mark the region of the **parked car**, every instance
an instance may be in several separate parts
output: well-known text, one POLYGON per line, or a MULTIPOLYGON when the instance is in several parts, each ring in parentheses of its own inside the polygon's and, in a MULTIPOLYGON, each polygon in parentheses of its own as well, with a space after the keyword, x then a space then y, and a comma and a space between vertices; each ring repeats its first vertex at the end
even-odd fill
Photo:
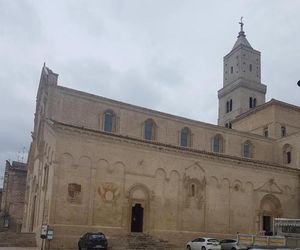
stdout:
POLYGON ((108 243, 106 238, 104 234, 100 232, 92 233, 93 232, 89 232, 87 233, 86 233, 82 236, 80 238, 78 242, 78 250, 97 250, 95 249, 107 250, 108 243))
POLYGON ((221 247, 221 249, 226 250, 236 250, 247 249, 247 246, 238 244, 238 243, 236 239, 225 239, 220 241, 221 247))
POLYGON ((213 238, 197 238, 191 241, 187 242, 186 248, 189 250, 221 250, 221 246, 218 240, 213 238))

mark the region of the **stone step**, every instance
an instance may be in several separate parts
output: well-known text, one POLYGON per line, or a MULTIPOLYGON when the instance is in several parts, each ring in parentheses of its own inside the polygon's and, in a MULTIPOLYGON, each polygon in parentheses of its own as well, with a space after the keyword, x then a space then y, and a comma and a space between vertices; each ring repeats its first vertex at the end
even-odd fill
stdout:
POLYGON ((157 237, 144 234, 140 233, 132 233, 134 234, 122 235, 116 235, 110 238, 109 241, 110 249, 115 250, 171 250, 172 246, 166 241, 158 238, 157 237))
POLYGON ((26 233, 6 232, 0 232, 0 247, 36 247, 36 241, 35 234, 33 233, 26 233))

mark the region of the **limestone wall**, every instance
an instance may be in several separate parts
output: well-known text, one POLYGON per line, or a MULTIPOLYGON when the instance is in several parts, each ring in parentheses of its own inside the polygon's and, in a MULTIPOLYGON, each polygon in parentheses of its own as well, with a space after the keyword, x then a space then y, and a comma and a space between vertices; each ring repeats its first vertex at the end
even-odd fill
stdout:
POLYGON ((112 110, 116 115, 116 133, 136 138, 143 138, 143 124, 148 118, 152 118, 156 125, 156 141, 163 143, 179 146, 180 132, 184 127, 188 127, 191 131, 191 148, 212 152, 212 138, 219 133, 224 139, 224 153, 226 154, 240 157, 242 154, 242 145, 246 140, 250 140, 254 144, 255 152, 252 158, 272 162, 273 160, 273 146, 272 141, 259 136, 248 133, 243 133, 217 126, 183 118, 122 103, 68 89, 58 87, 53 90, 51 102, 48 107, 52 111, 49 112, 50 118, 61 122, 98 130, 103 130, 103 115, 106 110, 112 110))
POLYGON ((263 165, 248 161, 230 159, 171 149, 169 147, 157 146, 146 143, 122 139, 108 135, 84 132, 79 129, 56 128, 57 134, 56 154, 58 163, 54 165, 52 200, 54 209, 53 218, 50 223, 62 233, 57 235, 57 240, 64 238, 65 244, 75 242, 83 231, 89 229, 102 230, 108 234, 125 233, 130 231, 131 219, 131 207, 137 203, 143 204, 144 212, 143 231, 147 233, 159 234, 184 231, 192 233, 201 232, 227 234, 239 232, 248 233, 255 233, 261 230, 261 215, 269 215, 275 217, 299 217, 298 194, 299 181, 295 171, 289 171, 273 166, 263 165), (195 186, 195 192, 191 193, 191 185, 195 186))
POLYGON ((275 100, 271 100, 263 109, 258 108, 257 111, 250 113, 246 116, 243 116, 242 119, 237 119, 233 124, 233 128, 242 131, 246 131, 254 133, 260 135, 264 135, 264 128, 268 128, 268 137, 278 139, 282 137, 281 127, 284 126, 286 129, 286 136, 291 135, 300 130, 300 108, 293 108, 292 105, 282 103, 275 100))

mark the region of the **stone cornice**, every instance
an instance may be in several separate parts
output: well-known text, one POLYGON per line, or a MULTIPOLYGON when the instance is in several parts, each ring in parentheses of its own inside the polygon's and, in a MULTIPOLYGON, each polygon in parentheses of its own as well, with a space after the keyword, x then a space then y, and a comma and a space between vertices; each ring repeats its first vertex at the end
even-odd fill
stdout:
POLYGON ((252 48, 249 48, 249 47, 242 44, 240 44, 240 45, 233 49, 226 55, 225 55, 223 59, 226 60, 224 59, 228 59, 228 57, 229 57, 237 51, 240 50, 245 50, 253 53, 259 55, 261 54, 261 52, 252 48))
POLYGON ((250 89, 251 90, 255 90, 264 94, 266 93, 266 85, 262 84, 263 83, 251 82, 247 81, 245 78, 241 77, 234 82, 228 84, 218 91, 218 97, 220 98, 230 93, 234 90, 241 87, 244 88, 250 89))
POLYGON ((192 155, 196 157, 201 157, 202 159, 213 160, 219 162, 224 162, 232 164, 239 167, 253 168, 258 169, 270 170, 280 172, 295 174, 300 174, 300 170, 293 168, 284 166, 279 164, 262 161, 258 160, 241 158, 241 157, 227 155, 204 151, 191 148, 186 148, 154 141, 149 141, 137 138, 116 134, 106 132, 73 125, 67 124, 52 120, 48 120, 49 124, 55 129, 62 130, 67 130, 72 133, 84 134, 88 136, 94 136, 98 137, 100 136, 112 141, 133 144, 137 146, 146 147, 153 149, 160 152, 168 153, 174 153, 183 155, 187 156, 192 155))

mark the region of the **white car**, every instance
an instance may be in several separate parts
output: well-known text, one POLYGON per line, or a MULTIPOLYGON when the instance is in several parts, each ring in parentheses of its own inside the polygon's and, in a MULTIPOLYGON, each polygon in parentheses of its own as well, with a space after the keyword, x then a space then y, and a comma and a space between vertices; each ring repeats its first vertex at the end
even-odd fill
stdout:
POLYGON ((188 242, 186 246, 187 250, 221 250, 221 246, 219 241, 217 239, 211 238, 197 238, 193 240, 188 242))
POLYGON ((247 246, 242 245, 238 244, 237 240, 233 239, 225 239, 220 241, 221 247, 222 250, 238 250, 247 249, 247 246))

